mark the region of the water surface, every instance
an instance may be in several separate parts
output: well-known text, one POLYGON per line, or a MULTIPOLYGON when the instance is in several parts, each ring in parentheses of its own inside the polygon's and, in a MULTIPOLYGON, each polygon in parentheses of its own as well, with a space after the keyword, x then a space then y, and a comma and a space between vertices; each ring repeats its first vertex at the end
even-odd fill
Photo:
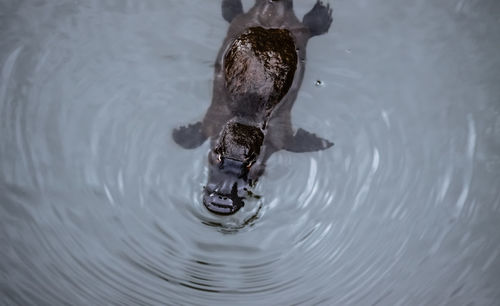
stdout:
MULTIPOLYGON (((500 2, 492 0, 400 1, 335 0, 334 22, 329 33, 310 40, 304 82, 292 114, 295 126, 305 128, 336 143, 327 151, 302 154, 279 152, 272 156, 255 192, 262 197, 251 201, 235 216, 221 217, 210 214, 201 203, 202 188, 206 181, 208 142, 196 150, 183 150, 170 139, 173 127, 201 119, 211 99, 213 63, 228 26, 221 17, 219 1, 138 1, 0 0, 0 285, 2 305, 242 305, 259 304, 292 305, 497 305, 500 298, 500 61, 500 2)), ((301 18, 313 5, 314 0, 295 1, 296 14, 301 18)))

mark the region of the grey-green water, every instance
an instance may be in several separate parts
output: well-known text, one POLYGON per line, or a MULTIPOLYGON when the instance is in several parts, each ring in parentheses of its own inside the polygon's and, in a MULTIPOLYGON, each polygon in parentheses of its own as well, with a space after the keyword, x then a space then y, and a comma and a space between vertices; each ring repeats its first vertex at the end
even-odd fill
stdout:
MULTIPOLYGON (((272 156, 255 192, 262 196, 231 217, 211 215, 201 204, 202 188, 206 181, 208 143, 193 151, 182 150, 171 139, 172 128, 201 118, 211 99, 213 63, 228 26, 221 16, 219 1, 127 0, 0 0, 0 305, 498 305, 500 298, 500 37, 500 2, 494 0, 396 1, 338 0, 332 3, 335 18, 329 33, 310 40, 304 82, 292 114, 295 124, 336 142, 328 151, 303 154, 279 152, 272 156)), ((313 5, 314 0, 295 1, 295 10, 300 19, 313 5)), ((246 9, 253 1, 244 1, 246 9)))

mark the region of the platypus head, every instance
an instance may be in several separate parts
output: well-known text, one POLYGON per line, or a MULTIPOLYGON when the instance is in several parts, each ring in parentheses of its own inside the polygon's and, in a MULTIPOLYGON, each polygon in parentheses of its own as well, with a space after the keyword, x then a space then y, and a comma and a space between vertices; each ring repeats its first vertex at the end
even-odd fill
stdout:
POLYGON ((249 194, 249 190, 255 181, 262 172, 257 169, 261 166, 256 163, 261 150, 264 138, 263 132, 259 127, 234 121, 230 121, 223 128, 216 144, 209 154, 209 173, 208 182, 205 188, 203 200, 205 206, 213 213, 226 215, 236 213, 244 204, 244 197, 249 194))

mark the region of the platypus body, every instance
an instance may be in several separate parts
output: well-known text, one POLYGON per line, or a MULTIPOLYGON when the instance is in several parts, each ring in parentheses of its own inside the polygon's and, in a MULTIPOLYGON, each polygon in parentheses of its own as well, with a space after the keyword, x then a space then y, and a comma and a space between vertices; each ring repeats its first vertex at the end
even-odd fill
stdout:
POLYGON ((208 182, 204 190, 203 203, 212 212, 218 214, 233 214, 244 205, 244 199, 251 194, 250 189, 264 172, 265 163, 272 154, 280 149, 295 152, 309 152, 327 149, 334 144, 302 129, 294 133, 291 122, 291 110, 303 78, 307 43, 310 37, 327 33, 332 21, 332 10, 318 1, 300 22, 294 14, 292 0, 257 0, 254 6, 247 13, 243 12, 241 0, 222 0, 222 15, 230 24, 229 30, 216 59, 212 102, 202 121, 175 129, 172 134, 176 143, 187 149, 197 147, 210 137, 211 149, 208 156, 209 166, 208 182))

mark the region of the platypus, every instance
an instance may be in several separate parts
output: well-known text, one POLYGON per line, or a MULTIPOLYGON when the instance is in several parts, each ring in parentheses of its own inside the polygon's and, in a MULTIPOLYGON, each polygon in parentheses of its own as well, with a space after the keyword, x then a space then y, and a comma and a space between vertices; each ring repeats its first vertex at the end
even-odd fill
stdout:
POLYGON ((225 215, 236 213, 244 204, 245 198, 251 195, 251 189, 264 171, 266 161, 275 151, 308 152, 322 150, 332 147, 333 143, 299 128, 295 133, 291 123, 291 110, 303 79, 307 43, 310 38, 328 32, 332 21, 332 11, 329 5, 325 5, 318 0, 312 9, 299 21, 294 12, 292 0, 256 0, 255 5, 245 14, 240 0, 222 0, 222 16, 230 25, 225 39, 216 58, 212 101, 202 121, 175 129, 172 136, 176 143, 187 149, 196 148, 210 137, 209 168, 208 182, 204 189, 203 202, 207 209, 213 213, 225 215))

